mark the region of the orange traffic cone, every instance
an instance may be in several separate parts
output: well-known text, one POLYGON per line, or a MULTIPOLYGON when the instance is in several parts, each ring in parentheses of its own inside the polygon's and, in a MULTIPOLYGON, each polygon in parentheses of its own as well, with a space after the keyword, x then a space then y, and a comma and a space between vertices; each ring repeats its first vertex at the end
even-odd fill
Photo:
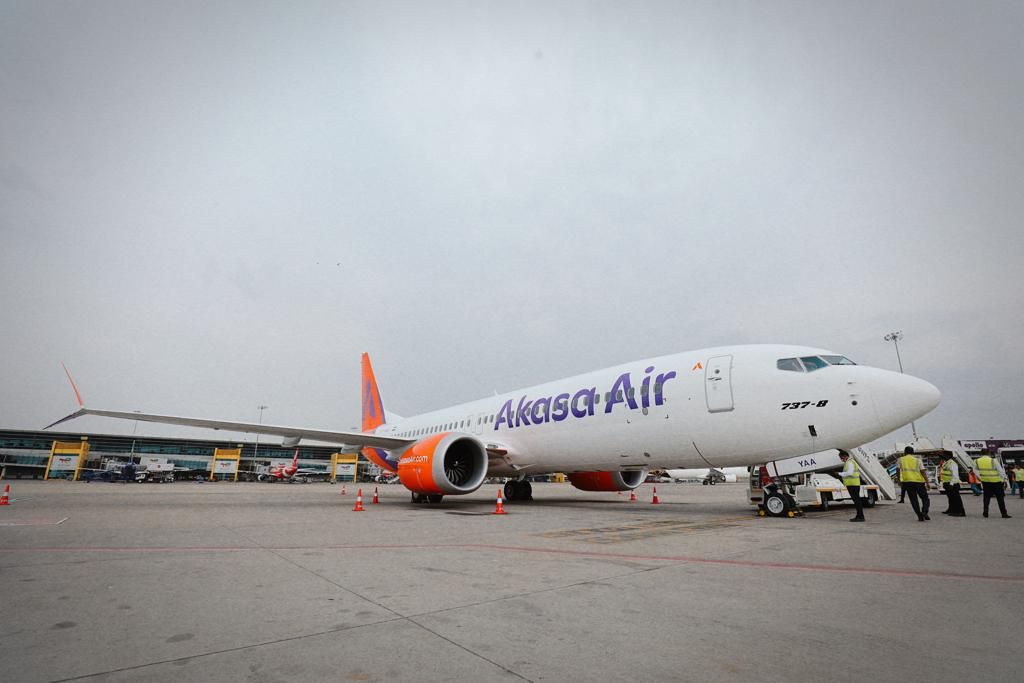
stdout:
POLYGON ((8 506, 9 504, 10 485, 6 483, 4 491, 2 495, 0 495, 0 506, 8 506))
POLYGON ((362 503, 361 488, 357 492, 357 496, 355 505, 352 511, 365 511, 362 503))
POLYGON ((375 488, 372 500, 372 504, 379 504, 378 488, 376 486, 375 488))
POLYGON ((347 495, 346 488, 344 484, 341 488, 340 493, 340 495, 347 495))
POLYGON ((656 487, 657 486, 653 487, 653 497, 651 503, 654 504, 659 504, 660 502, 657 493, 656 487))
POLYGON ((634 489, 630 491, 630 495, 629 500, 631 502, 635 502, 637 501, 637 497, 635 489, 634 489))
POLYGON ((501 490, 499 487, 498 491, 496 503, 496 508, 493 514, 498 515, 503 515, 508 513, 504 510, 501 490))

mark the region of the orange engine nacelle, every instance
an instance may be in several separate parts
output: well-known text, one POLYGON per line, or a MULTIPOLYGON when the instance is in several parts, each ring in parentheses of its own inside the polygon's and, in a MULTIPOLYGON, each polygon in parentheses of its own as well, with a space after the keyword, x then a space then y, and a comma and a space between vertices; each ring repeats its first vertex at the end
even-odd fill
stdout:
POLYGON ((647 469, 641 470, 576 472, 566 475, 574 487, 586 491, 623 491, 635 489, 642 483, 646 477, 647 469))
POLYGON ((406 488, 416 493, 431 495, 455 495, 471 493, 480 487, 486 477, 488 460, 486 449, 480 441, 466 434, 452 433, 443 433, 428 437, 414 444, 399 457, 397 473, 400 481, 406 488))

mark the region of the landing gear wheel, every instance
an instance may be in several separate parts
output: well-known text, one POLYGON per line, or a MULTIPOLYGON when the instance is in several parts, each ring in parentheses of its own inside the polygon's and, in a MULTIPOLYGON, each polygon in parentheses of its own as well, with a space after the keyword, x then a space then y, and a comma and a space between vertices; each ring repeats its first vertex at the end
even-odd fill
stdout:
POLYGON ((420 494, 412 491, 411 496, 411 502, 414 504, 424 504, 428 502, 427 496, 424 494, 420 494))
POLYGON ((504 484, 503 492, 504 500, 509 502, 518 501, 525 501, 532 500, 532 486, 529 481, 511 480, 504 484))
POLYGON ((763 506, 765 511, 769 516, 776 517, 781 517, 786 516, 787 508, 787 502, 781 493, 775 492, 767 496, 764 501, 763 506))
POLYGON ((442 503, 443 495, 428 495, 427 498, 429 503, 434 504, 442 503))

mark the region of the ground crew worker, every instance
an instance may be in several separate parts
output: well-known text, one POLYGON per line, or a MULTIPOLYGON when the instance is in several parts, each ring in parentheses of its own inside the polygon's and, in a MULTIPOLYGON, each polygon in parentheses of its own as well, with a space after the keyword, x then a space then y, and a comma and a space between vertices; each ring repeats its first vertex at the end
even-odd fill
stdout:
POLYGON ((1003 492, 1006 475, 999 460, 991 456, 988 451, 983 451, 983 455, 975 461, 975 468, 981 481, 983 490, 983 517, 989 517, 989 505, 992 498, 996 498, 1001 514, 1003 518, 1010 518, 1006 511, 1003 492))
POLYGON ((864 522, 863 505, 860 495, 860 488, 861 484, 859 467, 847 451, 839 449, 839 456, 844 464, 844 468, 840 474, 841 478, 849 493, 853 501, 856 512, 855 516, 848 521, 855 522, 864 522))
POLYGON ((966 517, 960 493, 960 483, 958 465, 952 457, 943 462, 939 472, 940 482, 946 494, 948 502, 947 509, 943 514, 959 517, 966 517))
POLYGON ((980 486, 978 482, 977 476, 973 468, 969 472, 968 477, 968 481, 970 485, 973 495, 977 496, 981 494, 980 486))
POLYGON ((928 514, 930 507, 930 502, 927 490, 925 471, 922 462, 914 453, 913 447, 907 446, 904 451, 904 455, 898 461, 900 480, 910 498, 911 505, 920 522, 931 520, 928 514))
POLYGON ((1024 499, 1024 465, 1019 460, 1014 467, 1014 473, 1015 479, 1018 485, 1018 492, 1020 498, 1024 499))

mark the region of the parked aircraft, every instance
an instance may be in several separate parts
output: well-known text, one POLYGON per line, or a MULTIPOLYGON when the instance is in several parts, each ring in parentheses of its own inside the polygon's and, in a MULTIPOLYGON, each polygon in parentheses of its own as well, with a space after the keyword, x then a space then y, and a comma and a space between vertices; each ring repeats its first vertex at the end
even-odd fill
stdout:
POLYGON ((268 471, 258 476, 259 481, 293 481, 298 477, 314 475, 325 475, 324 471, 311 468, 299 468, 298 463, 298 449, 296 449, 292 460, 290 464, 271 465, 268 471))
POLYGON ((669 469, 664 470, 664 476, 670 481, 700 481, 704 484, 733 483, 743 480, 748 474, 748 469, 744 467, 726 467, 722 468, 669 469))
POLYGON ((505 486, 505 498, 511 501, 531 499, 528 475, 564 472, 575 487, 589 491, 625 491, 641 485, 648 469, 743 466, 835 448, 849 449, 882 436, 930 412, 940 401, 940 391, 929 382, 900 373, 856 364, 838 353, 810 347, 785 345, 749 345, 705 349, 636 361, 407 418, 386 414, 368 354, 362 356, 362 431, 337 431, 87 408, 69 375, 80 409, 49 427, 83 415, 89 415, 281 436, 290 445, 303 438, 362 447, 362 454, 385 470, 396 473, 416 502, 439 502, 443 496, 475 492, 488 476, 513 477, 505 486))

